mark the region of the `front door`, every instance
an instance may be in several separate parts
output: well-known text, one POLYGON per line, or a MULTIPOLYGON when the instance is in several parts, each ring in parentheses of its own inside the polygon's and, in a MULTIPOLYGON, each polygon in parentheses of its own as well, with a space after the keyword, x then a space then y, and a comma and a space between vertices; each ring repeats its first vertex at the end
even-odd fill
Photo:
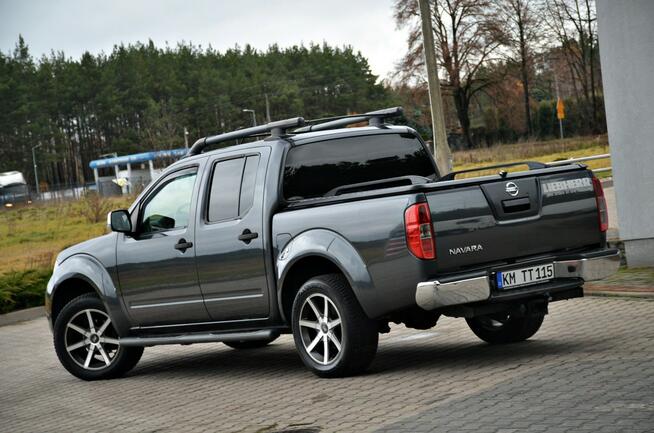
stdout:
POLYGON ((209 317, 204 305, 198 281, 195 261, 194 238, 196 207, 198 191, 198 167, 191 166, 171 173, 161 179, 133 212, 138 212, 137 232, 134 236, 119 235, 117 243, 117 262, 118 278, 124 302, 135 325, 140 326, 152 326, 207 321, 209 317))
POLYGON ((204 180, 204 202, 196 231, 196 255, 199 279, 207 309, 213 321, 253 320, 267 318, 269 311, 269 298, 264 261, 263 198, 265 176, 269 153, 269 147, 250 149, 246 154, 221 154, 209 161, 208 174, 204 180))

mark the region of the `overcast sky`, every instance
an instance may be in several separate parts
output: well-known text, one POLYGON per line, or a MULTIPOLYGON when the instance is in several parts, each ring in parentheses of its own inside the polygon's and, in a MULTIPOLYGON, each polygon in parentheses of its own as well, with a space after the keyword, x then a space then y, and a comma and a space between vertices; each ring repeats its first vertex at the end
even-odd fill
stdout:
POLYGON ((158 47, 168 43, 173 46, 179 41, 189 41, 206 47, 210 45, 220 50, 248 43, 259 49, 266 49, 270 44, 277 43, 282 47, 303 43, 327 41, 331 45, 351 45, 369 60, 373 73, 385 79, 406 50, 406 30, 397 31, 392 15, 392 0, 339 0, 335 1, 299 0, 222 0, 157 0, 140 1, 136 0, 0 0, 0 50, 5 53, 12 51, 20 33, 22 34, 35 57, 55 51, 63 50, 67 56, 77 58, 85 51, 95 52, 110 52, 114 44, 153 40, 158 47))

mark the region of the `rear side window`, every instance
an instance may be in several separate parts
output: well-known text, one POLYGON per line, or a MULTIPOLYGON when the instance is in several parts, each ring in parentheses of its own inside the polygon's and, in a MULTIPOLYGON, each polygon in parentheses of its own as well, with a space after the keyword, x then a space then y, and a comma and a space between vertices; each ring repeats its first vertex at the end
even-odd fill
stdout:
POLYGON ((312 143, 291 148, 287 156, 283 184, 284 197, 288 200, 296 200, 320 197, 333 193, 337 188, 361 183, 406 176, 419 176, 435 180, 436 174, 431 157, 416 137, 411 135, 391 134, 382 134, 312 143))
POLYGON ((213 170, 210 189, 207 216, 209 222, 233 219, 243 215, 251 208, 254 200, 254 190, 259 159, 259 155, 250 156, 222 161, 215 164, 213 170))
POLYGON ((241 187, 239 206, 239 215, 244 215, 252 206, 254 199, 254 191, 257 171, 260 158, 258 154, 254 156, 249 156, 245 159, 245 163, 241 187))

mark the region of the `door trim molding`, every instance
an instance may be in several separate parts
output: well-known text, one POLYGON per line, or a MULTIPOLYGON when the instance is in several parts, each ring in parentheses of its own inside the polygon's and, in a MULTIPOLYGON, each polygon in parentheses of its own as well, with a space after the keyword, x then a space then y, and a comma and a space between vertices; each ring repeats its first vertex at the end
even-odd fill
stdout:
POLYGON ((178 301, 170 302, 156 303, 150 304, 130 305, 130 309, 136 309, 151 308, 171 306, 190 304, 198 303, 202 303, 204 301, 201 299, 197 300, 178 301))
POLYGON ((263 293, 259 293, 257 294, 243 295, 237 296, 217 297, 213 298, 205 299, 205 302, 218 302, 223 301, 238 300, 243 299, 258 298, 263 297, 263 293))
POLYGON ((222 324, 244 322, 258 321, 262 321, 269 320, 269 316, 264 318, 257 318, 243 319, 220 321, 196 322, 159 325, 142 326, 132 327, 131 329, 135 330, 142 329, 149 329, 166 328, 188 326, 198 326, 207 325, 222 324))

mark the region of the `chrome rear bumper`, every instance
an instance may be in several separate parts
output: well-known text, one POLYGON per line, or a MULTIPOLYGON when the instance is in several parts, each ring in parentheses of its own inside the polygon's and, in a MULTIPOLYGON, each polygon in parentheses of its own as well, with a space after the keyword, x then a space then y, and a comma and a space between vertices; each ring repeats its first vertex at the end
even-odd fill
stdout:
MULTIPOLYGON (((489 299, 491 292, 491 283, 487 275, 471 278, 442 283, 437 280, 422 282, 418 283, 415 296, 417 305, 426 310, 431 310, 441 307, 483 301, 489 299)), ((618 270, 620 263, 620 253, 613 251, 609 254, 590 258, 578 258, 580 259, 554 261, 554 278, 580 278, 586 281, 600 280, 613 274, 618 270)))

